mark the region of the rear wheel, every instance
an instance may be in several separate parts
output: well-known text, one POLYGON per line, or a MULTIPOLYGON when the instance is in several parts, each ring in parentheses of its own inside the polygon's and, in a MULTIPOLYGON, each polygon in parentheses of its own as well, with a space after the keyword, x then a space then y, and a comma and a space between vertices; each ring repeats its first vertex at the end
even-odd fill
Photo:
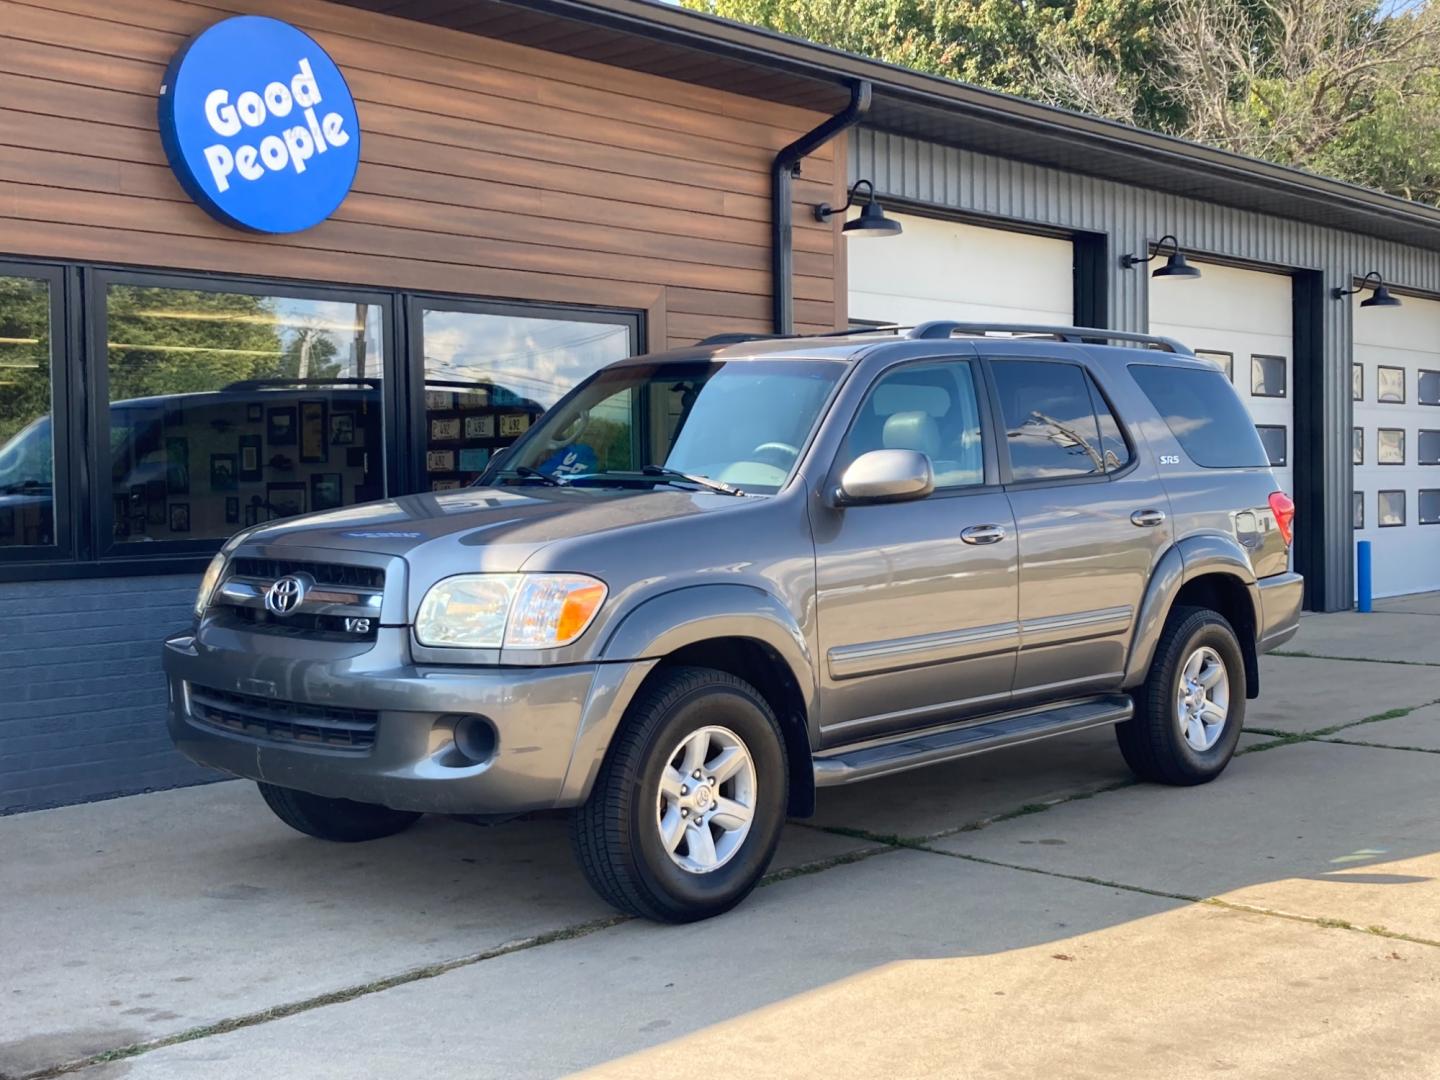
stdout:
POLYGON ((324 840, 339 842, 356 842, 372 840, 396 834, 409 827, 423 815, 417 812, 401 811, 377 805, 321 796, 259 782, 258 787, 265 802, 280 820, 301 833, 324 840))
POLYGON ((1193 785, 1211 781, 1223 771, 1235 751, 1242 729, 1246 699, 1246 677, 1242 652, 1233 628, 1223 616, 1206 608, 1181 607, 1172 611, 1160 638, 1147 680, 1135 694, 1136 716, 1116 728, 1118 743, 1128 765, 1140 778, 1175 785, 1193 785))
POLYGON ((572 838, 579 862, 592 886, 608 902, 626 912, 664 922, 687 922, 720 914, 740 902, 757 884, 774 854, 788 803, 788 775, 783 738, 769 705, 751 685, 727 673, 701 668, 677 668, 660 675, 632 704, 586 803, 572 816, 572 838))

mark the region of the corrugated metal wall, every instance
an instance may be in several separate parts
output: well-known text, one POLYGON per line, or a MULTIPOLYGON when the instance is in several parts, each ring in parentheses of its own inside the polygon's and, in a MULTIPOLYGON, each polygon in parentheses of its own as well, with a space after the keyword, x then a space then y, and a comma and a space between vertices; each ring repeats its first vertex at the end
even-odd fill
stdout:
POLYGON ((1146 269, 1121 269, 1118 258, 1127 252, 1140 253, 1163 235, 1173 232, 1189 254, 1214 256, 1282 269, 1320 271, 1327 291, 1323 314, 1324 385, 1322 398, 1323 502, 1317 509, 1323 516, 1323 556, 1320 563, 1327 609, 1349 607, 1353 586, 1353 534, 1351 518, 1351 304, 1328 299, 1328 289, 1375 269, 1396 286, 1440 295, 1440 253, 1033 165, 864 128, 849 138, 850 178, 871 178, 878 194, 996 218, 1109 236, 1109 327, 1143 331, 1148 327, 1146 269))

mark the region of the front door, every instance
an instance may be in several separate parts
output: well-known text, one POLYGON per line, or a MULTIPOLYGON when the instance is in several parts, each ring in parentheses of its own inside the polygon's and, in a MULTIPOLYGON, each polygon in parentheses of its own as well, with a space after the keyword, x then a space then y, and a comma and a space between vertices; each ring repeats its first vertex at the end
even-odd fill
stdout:
POLYGON ((1069 361, 1010 356, 991 359, 990 370, 1005 431, 1002 471, 1018 532, 1020 646, 1014 682, 1016 698, 1051 698, 1120 686, 1135 620, 1152 571, 1173 535, 1168 501, 1150 455, 1137 455, 1134 440, 1122 430, 1104 394, 1084 368, 1069 361))
POLYGON ((1009 504, 998 482, 977 362, 958 358, 904 363, 879 374, 858 412, 831 476, 862 453, 883 448, 913 449, 929 455, 935 472, 935 491, 926 498, 902 503, 816 508, 812 519, 816 556, 822 742, 830 746, 944 722, 996 708, 1010 696, 1018 634, 1016 615, 1016 537, 1009 504))

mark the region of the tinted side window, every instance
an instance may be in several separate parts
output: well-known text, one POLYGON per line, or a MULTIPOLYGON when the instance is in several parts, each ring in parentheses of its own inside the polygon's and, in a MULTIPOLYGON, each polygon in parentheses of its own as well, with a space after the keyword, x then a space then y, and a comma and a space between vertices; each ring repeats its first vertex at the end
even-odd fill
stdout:
POLYGON ((1251 418, 1233 389, 1220 373, 1208 370, 1137 364, 1130 367, 1130 372, 1189 456, 1198 465, 1209 468, 1263 467, 1270 463, 1251 418))
MULTIPOLYGON (((1018 482, 1102 474, 1105 470, 1105 454, 1087 375, 1079 366, 1067 363, 1017 360, 998 360, 992 365, 1005 428, 1005 441, 1009 449, 1012 479, 1018 482)), ((1122 448, 1117 428, 1111 438, 1122 448)))
POLYGON ((882 376, 874 385, 858 413, 848 441, 847 453, 849 461, 868 451, 883 449, 910 449, 924 453, 931 459, 937 490, 982 484, 985 476, 978 393, 971 364, 963 360, 904 365, 882 376))
POLYGON ((1131 452, 1122 434, 1117 420, 1092 378, 1087 373, 1086 378, 1100 430, 1102 454, 1106 472, 1113 472, 1125 467, 1131 462, 1131 452))

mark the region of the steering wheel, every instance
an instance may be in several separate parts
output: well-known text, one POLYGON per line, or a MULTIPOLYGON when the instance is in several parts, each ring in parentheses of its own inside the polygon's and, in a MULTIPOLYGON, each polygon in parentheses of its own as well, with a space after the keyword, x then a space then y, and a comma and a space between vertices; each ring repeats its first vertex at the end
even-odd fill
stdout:
POLYGON ((798 448, 792 445, 777 441, 764 443, 754 448, 751 452, 752 459, 787 470, 797 457, 799 452, 798 448), (771 459, 767 461, 767 454, 771 459))

